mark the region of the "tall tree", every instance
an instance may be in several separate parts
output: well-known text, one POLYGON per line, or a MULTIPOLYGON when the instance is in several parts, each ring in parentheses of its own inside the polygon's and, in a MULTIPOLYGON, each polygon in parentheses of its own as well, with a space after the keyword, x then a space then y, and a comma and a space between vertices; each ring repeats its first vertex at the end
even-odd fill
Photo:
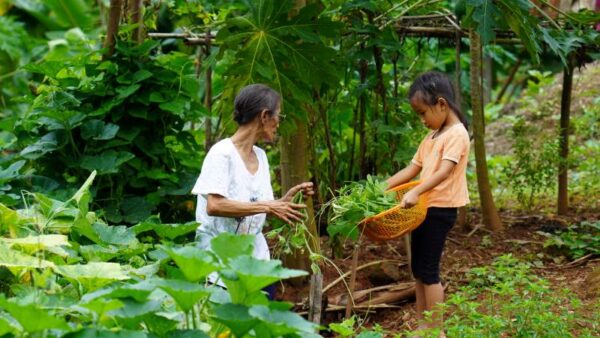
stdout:
POLYGON ((503 227, 496 209, 493 198, 489 181, 484 138, 484 121, 482 83, 482 63, 481 40, 479 35, 474 30, 470 30, 470 44, 471 66, 470 72, 471 94, 473 121, 473 128, 475 152, 477 178, 483 221, 483 223, 493 230, 501 230, 503 227))
MULTIPOLYGON (((297 118, 293 121, 296 127, 294 132, 282 136, 280 143, 281 185, 283 191, 287 191, 292 187, 309 179, 309 174, 310 152, 309 147, 310 143, 308 139, 309 135, 307 121, 297 118)), ((284 257, 284 265, 287 267, 305 270, 310 270, 309 252, 305 251, 295 250, 293 253, 284 257)), ((306 201, 308 219, 306 220, 308 228, 314 240, 309 242, 312 244, 312 250, 320 250, 318 238, 319 237, 316 225, 312 197, 308 197, 306 201)), ((306 0, 296 0, 294 6, 288 15, 293 18, 298 15, 299 11, 306 6, 306 0)), ((299 279, 295 281, 305 281, 299 279)))
POLYGON ((559 165, 558 188, 558 195, 557 212, 562 215, 566 214, 568 210, 568 172, 569 138, 570 113, 571 99, 574 65, 574 59, 573 54, 568 59, 568 64, 564 67, 563 78, 563 84, 561 102, 560 125, 560 158, 559 165))

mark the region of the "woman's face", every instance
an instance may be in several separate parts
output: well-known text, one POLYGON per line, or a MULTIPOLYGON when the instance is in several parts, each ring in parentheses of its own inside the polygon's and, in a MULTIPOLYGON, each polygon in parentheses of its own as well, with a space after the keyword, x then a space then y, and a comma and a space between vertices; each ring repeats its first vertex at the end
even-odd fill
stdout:
POLYGON ((441 128, 447 118, 447 108, 444 103, 439 98, 435 105, 430 105, 426 103, 423 99, 421 95, 416 95, 409 101, 413 109, 421 119, 422 123, 428 128, 432 130, 437 130, 441 128))
POLYGON ((265 113, 262 117, 263 135, 264 141, 270 143, 275 142, 277 134, 277 129, 279 128, 279 124, 281 119, 280 110, 280 104, 278 104, 276 110, 272 113, 266 110, 265 113))

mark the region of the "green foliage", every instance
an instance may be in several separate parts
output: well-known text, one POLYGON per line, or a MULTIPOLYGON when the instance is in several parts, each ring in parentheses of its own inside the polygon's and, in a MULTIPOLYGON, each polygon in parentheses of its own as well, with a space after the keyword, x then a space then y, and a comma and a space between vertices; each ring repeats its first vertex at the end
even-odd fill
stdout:
MULTIPOLYGON (((0 204, 0 227, 3 231, 0 241, 0 267, 4 273, 2 278, 3 292, 0 299, 0 334, 13 334, 17 336, 42 335, 50 337, 214 337, 229 331, 244 337, 318 337, 314 332, 318 326, 289 311, 292 304, 268 301, 261 288, 282 279, 306 275, 304 271, 284 269, 279 260, 263 261, 248 256, 253 252, 254 237, 225 234, 213 239, 211 252, 198 249, 195 243, 175 244, 168 238, 158 238, 163 244, 153 241, 141 246, 137 236, 147 236, 148 228, 154 229, 159 222, 155 218, 141 225, 129 228, 105 225, 89 207, 90 197, 89 190, 94 173, 73 196, 65 201, 53 200, 39 193, 33 194, 35 198, 27 209, 13 210, 0 204), (116 252, 103 261, 91 262, 83 251, 92 240, 98 250, 110 248, 116 252), (228 285, 228 290, 204 285, 206 276, 213 271, 228 285), (60 219, 62 227, 49 226, 60 219), (132 256, 132 247, 138 247, 138 251, 132 256), (19 224, 18 232, 11 226, 19 224)), ((105 256, 98 254, 94 257, 101 260, 105 256)))
POLYGON ((372 330, 364 328, 361 324, 361 319, 356 317, 357 316, 353 316, 340 323, 333 323, 329 324, 329 330, 337 334, 341 337, 373 338, 384 338, 384 332, 381 327, 376 323, 372 330))
POLYGON ((105 217, 111 222, 137 223, 149 217, 152 212, 162 211, 165 218, 180 218, 177 212, 190 216, 190 210, 169 207, 183 201, 191 188, 200 162, 201 149, 188 123, 198 118, 202 109, 196 94, 198 87, 196 80, 188 75, 194 71, 190 57, 177 53, 151 56, 157 44, 149 41, 139 46, 119 45, 115 57, 103 62, 98 53, 77 54, 59 61, 48 61, 27 66, 28 71, 45 75, 45 82, 38 87, 38 96, 33 99, 31 111, 26 118, 16 122, 14 128, 21 145, 20 157, 31 161, 28 167, 40 173, 33 182, 35 188, 41 188, 45 182, 55 182, 50 192, 59 198, 69 192, 69 185, 75 184, 90 171, 96 170, 101 177, 94 190, 95 199, 105 208, 105 217))
MULTIPOLYGON (((587 318, 576 315, 575 310, 581 309, 582 303, 571 291, 565 290, 557 291, 550 288, 549 282, 535 275, 528 264, 521 262, 510 255, 499 256, 491 266, 474 268, 468 274, 469 284, 450 296, 441 308, 445 313, 444 329, 447 335, 453 337, 494 337, 505 335, 520 337, 547 336, 557 337, 594 336, 597 318, 587 318)), ((433 329, 420 333, 424 337, 436 337, 440 334, 433 329)), ((598 311, 591 310, 592 314, 598 311)))
POLYGON ((505 177, 510 188, 516 195, 518 201, 525 209, 530 210, 534 207, 535 197, 540 193, 550 190, 554 185, 560 159, 559 154, 559 139, 552 136, 542 139, 541 144, 538 143, 530 137, 532 132, 532 127, 527 124, 523 118, 519 118, 513 126, 511 135, 513 138, 513 157, 508 161, 508 165, 502 169, 505 177))
POLYGON ((396 194, 392 192, 386 192, 387 187, 387 183, 372 176, 368 176, 366 181, 351 183, 343 187, 337 192, 337 196, 327 203, 331 208, 329 220, 328 232, 330 237, 340 236, 355 240, 359 237, 358 225, 361 221, 368 217, 374 216, 381 212, 391 208, 397 205, 396 194))
POLYGON ((311 91, 324 85, 337 86, 340 75, 336 63, 336 54, 334 50, 323 43, 323 39, 330 39, 336 37, 338 25, 321 15, 323 8, 316 3, 305 6, 294 16, 290 15, 293 3, 289 1, 278 1, 270 0, 261 2, 245 1, 246 13, 233 13, 226 19, 217 36, 217 41, 221 44, 219 53, 232 59, 224 75, 228 82, 228 86, 222 93, 229 102, 233 102, 233 97, 241 87, 249 83, 258 82, 269 84, 282 94, 284 101, 282 112, 288 111, 298 119, 306 121, 304 105, 312 100, 311 91))
POLYGON ((573 259, 579 258, 589 254, 594 255, 600 255, 600 221, 585 221, 578 224, 574 224, 565 229, 554 234, 541 232, 548 238, 544 243, 544 247, 556 249, 561 253, 573 259))

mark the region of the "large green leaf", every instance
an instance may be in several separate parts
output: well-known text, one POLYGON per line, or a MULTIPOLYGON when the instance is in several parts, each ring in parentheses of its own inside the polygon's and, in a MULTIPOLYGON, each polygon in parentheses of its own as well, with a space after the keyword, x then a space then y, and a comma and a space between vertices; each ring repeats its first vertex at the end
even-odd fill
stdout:
POLYGON ((7 244, 11 248, 15 247, 23 251, 28 254, 32 254, 40 251, 45 250, 63 257, 67 256, 69 254, 62 247, 66 247, 70 246, 67 236, 61 235, 38 235, 36 236, 31 236, 23 238, 0 238, 0 242, 7 244))
POLYGON ((136 244, 138 241, 132 229, 125 226, 113 226, 107 225, 103 223, 95 222, 92 226, 98 235, 101 241, 105 244, 122 245, 126 246, 136 244))
POLYGON ((15 299, 6 299, 4 295, 0 295, 0 307, 6 310, 14 318, 19 322, 26 332, 37 332, 50 329, 69 330, 70 328, 63 318, 50 313, 48 310, 41 308, 37 303, 28 303, 20 302, 15 299))
POLYGON ((119 130, 119 126, 115 124, 110 123, 106 123, 100 120, 90 120, 81 125, 81 135, 84 140, 90 140, 88 139, 98 140, 109 140, 115 137, 119 130))
POLYGON ((477 23, 476 30, 481 37, 483 44, 488 44, 491 40, 495 38, 494 28, 496 28, 498 24, 496 20, 500 13, 498 9, 492 0, 467 0, 467 7, 470 12, 470 19, 477 23))
POLYGON ((0 313, 0 336, 2 337, 7 336, 10 334, 17 336, 17 333, 21 331, 21 327, 15 319, 4 313, 0 313))
POLYGON ((47 153, 57 150, 63 139, 57 131, 53 131, 43 136, 39 140, 23 149, 21 152, 21 156, 25 158, 33 160, 37 159, 41 157, 47 153))
POLYGON ((211 253, 200 249, 194 246, 188 246, 177 248, 173 248, 166 246, 161 246, 162 250, 168 254, 175 262, 179 268, 183 273, 187 280, 194 282, 200 281, 204 279, 211 273, 218 270, 218 264, 213 257, 211 253))
POLYGON ((176 318, 180 313, 169 313, 153 313, 145 317, 144 323, 148 328, 149 331, 158 335, 159 336, 165 336, 172 337, 174 336, 170 333, 175 330, 182 320, 182 318, 176 318))
POLYGON ((242 337, 256 325, 258 321, 255 317, 251 316, 249 312, 250 308, 246 306, 238 304, 223 304, 214 309, 214 319, 219 322, 225 325, 234 333, 235 337, 242 337))
MULTIPOLYGON (((227 20, 217 36, 217 40, 221 43, 221 52, 234 51, 235 62, 227 71, 233 91, 246 84, 259 82, 269 84, 283 95, 285 104, 284 111, 288 111, 303 118, 304 104, 312 99, 313 90, 320 89, 322 85, 337 86, 341 75, 336 52, 326 44, 327 40, 337 36, 341 28, 322 15, 323 7, 316 3, 305 5, 296 16, 289 16, 293 3, 289 1, 266 0, 258 2, 252 1, 244 2, 249 12, 245 15, 236 14, 227 20)), ((224 92, 225 97, 234 93, 224 92)))
POLYGON ((260 260, 250 256, 241 256, 231 260, 229 263, 230 270, 225 270, 221 271, 221 275, 231 295, 233 302, 239 304, 253 304, 255 299, 258 301, 262 298, 255 298, 261 295, 256 293, 263 288, 279 280, 307 275, 307 272, 299 270, 294 270, 283 268, 280 260, 260 260))
POLYGON ((159 237, 171 240, 174 240, 175 238, 195 232, 199 224, 196 222, 181 223, 171 224, 165 224, 161 223, 159 217, 153 216, 144 221, 132 227, 132 229, 136 235, 149 231, 154 231, 159 237))
POLYGON ((289 311, 283 311, 260 305, 256 305, 249 310, 249 314, 254 317, 261 320, 271 333, 273 337, 285 336, 286 334, 301 333, 303 337, 320 337, 315 332, 318 330, 318 325, 308 321, 297 314, 289 311))
POLYGON ((188 312, 200 299, 207 298, 211 293, 201 285, 181 280, 173 280, 175 279, 167 280, 161 279, 153 282, 173 298, 177 304, 184 312, 188 312))
POLYGON ((118 331, 97 329, 95 328, 87 328, 79 331, 70 333, 64 336, 64 338, 147 338, 148 336, 145 332, 139 331, 122 330, 118 331))
POLYGON ((21 161, 17 161, 13 163, 5 169, 0 169, 0 184, 10 181, 10 180, 19 176, 19 170, 24 166, 26 162, 22 160, 21 161))
POLYGON ((117 173, 120 166, 135 157, 132 153, 125 151, 108 150, 99 155, 86 155, 82 156, 80 166, 85 169, 92 171, 97 170, 99 174, 117 173))
POLYGON ((27 255, 16 250, 12 249, 6 244, 0 242, 0 266, 4 266, 10 268, 29 269, 38 268, 42 268, 55 267, 54 263, 44 260, 40 258, 27 255))
POLYGON ((156 284, 149 281, 142 281, 142 282, 131 284, 121 284, 107 287, 84 295, 81 300, 84 304, 98 298, 132 298, 140 303, 148 300, 149 295, 157 288, 156 284))
POLYGON ((161 301, 157 300, 150 300, 142 303, 127 299, 122 300, 124 306, 118 309, 108 312, 108 315, 111 316, 127 328, 137 328, 138 324, 142 321, 149 315, 160 310, 161 306, 161 301))
POLYGON ((90 9, 86 1, 82 0, 45 0, 44 4, 49 7, 52 12, 57 18, 59 23, 65 27, 73 27, 88 28, 92 25, 93 21, 92 17, 89 15, 90 9))
POLYGON ((75 265, 55 266, 54 268, 57 273, 72 281, 80 283, 86 290, 94 290, 118 280, 125 280, 130 278, 123 270, 120 264, 115 263, 95 262, 84 265, 75 265))
POLYGON ((254 236, 250 235, 238 235, 230 233, 223 233, 211 240, 211 248, 223 262, 227 263, 231 259, 244 255, 251 255, 254 250, 254 236))

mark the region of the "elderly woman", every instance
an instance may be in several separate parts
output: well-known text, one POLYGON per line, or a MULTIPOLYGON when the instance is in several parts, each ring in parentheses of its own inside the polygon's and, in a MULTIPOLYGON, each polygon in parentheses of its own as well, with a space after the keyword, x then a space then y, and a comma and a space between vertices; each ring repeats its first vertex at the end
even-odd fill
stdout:
POLYGON ((242 89, 235 98, 234 119, 239 126, 234 135, 215 144, 209 151, 204 160, 201 172, 191 193, 198 195, 196 218, 200 225, 197 231, 200 248, 209 249, 211 239, 223 232, 256 235, 254 257, 261 259, 270 259, 270 253, 262 229, 267 215, 277 217, 289 223, 301 220, 302 214, 299 210, 306 206, 292 203, 293 196, 300 190, 306 195, 314 194, 312 182, 305 182, 293 187, 280 199, 274 199, 267 156, 264 151, 255 145, 260 141, 273 142, 280 122, 281 97, 276 91, 262 84, 253 84, 242 89))

